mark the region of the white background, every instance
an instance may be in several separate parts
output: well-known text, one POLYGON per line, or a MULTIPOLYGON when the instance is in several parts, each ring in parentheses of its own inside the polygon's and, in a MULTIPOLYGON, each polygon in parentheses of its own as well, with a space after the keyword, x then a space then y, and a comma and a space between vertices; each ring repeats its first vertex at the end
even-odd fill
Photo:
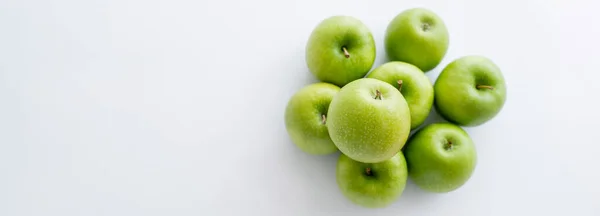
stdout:
MULTIPOLYGON (((551 215, 600 215, 600 145, 598 137, 600 78, 598 8, 592 1, 429 1, 338 1, 306 0, 292 2, 260 0, 242 1, 158 0, 1 0, 0 10, 0 216, 187 215, 551 215), (311 31, 320 20, 333 15, 350 15, 359 18, 372 30, 378 49, 375 67, 385 62, 383 40, 386 25, 400 11, 417 6, 431 8, 443 18, 450 31, 450 49, 440 66, 427 74, 433 82, 445 64, 463 55, 480 54, 489 57, 501 67, 508 84, 508 99, 500 115, 485 125, 467 129, 476 143, 479 160, 474 175, 464 187, 447 194, 425 193, 409 182, 402 197, 390 207, 383 209, 365 209, 352 204, 341 195, 334 180, 336 156, 310 156, 297 149, 289 140, 283 124, 284 107, 292 94, 306 84, 315 82, 304 63, 304 45, 311 31)), ((432 115, 428 122, 440 121, 439 117, 432 115)))

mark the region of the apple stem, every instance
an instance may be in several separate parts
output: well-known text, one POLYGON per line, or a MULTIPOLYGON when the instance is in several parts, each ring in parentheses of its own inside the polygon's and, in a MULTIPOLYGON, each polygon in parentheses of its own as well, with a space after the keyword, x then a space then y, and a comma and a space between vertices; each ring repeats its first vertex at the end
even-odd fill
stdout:
POLYGON ((399 80, 397 81, 398 85, 398 90, 401 91, 403 83, 403 81, 401 80, 399 80))
POLYGON ((326 115, 324 114, 322 114, 321 118, 322 116, 322 123, 325 124, 326 122, 326 115))
POLYGON ((494 88, 494 87, 487 85, 477 85, 476 88, 479 89, 486 89, 493 90, 494 88))
POLYGON ((381 92, 378 90, 376 90, 376 94, 375 99, 377 99, 381 100, 381 92))
POLYGON ((371 176, 372 175, 371 170, 371 168, 366 168, 365 172, 367 176, 371 176))
POLYGON ((349 52, 347 51, 346 47, 342 47, 342 49, 346 58, 349 58, 350 56, 349 52))

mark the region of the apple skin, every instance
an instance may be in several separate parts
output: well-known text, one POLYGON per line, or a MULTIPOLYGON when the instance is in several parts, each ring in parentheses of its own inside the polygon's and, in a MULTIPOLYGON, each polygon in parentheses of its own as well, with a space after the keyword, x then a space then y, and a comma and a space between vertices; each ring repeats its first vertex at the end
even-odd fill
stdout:
POLYGON ((326 122, 329 105, 335 95, 340 91, 340 87, 327 83, 320 83, 310 84, 302 88, 293 95, 288 102, 285 111, 285 123, 286 129, 293 143, 303 151, 310 154, 317 155, 323 155, 337 152, 337 149, 332 140, 330 139, 327 127, 324 121, 326 122))
POLYGON ((438 77, 434 85, 435 99, 434 103, 438 113, 448 121, 461 126, 471 127, 481 125, 494 118, 502 109, 506 100, 506 85, 505 80, 498 66, 486 57, 475 55, 461 57, 448 64, 442 71, 438 77))
POLYGON ((342 153, 338 160, 336 170, 336 180, 339 188, 344 196, 354 203, 360 206, 370 208, 383 208, 388 206, 400 198, 405 188, 407 180, 407 167, 405 158, 401 151, 391 158, 382 162, 376 163, 364 163, 353 160, 342 153))
POLYGON ((432 11, 424 8, 413 8, 403 11, 393 18, 388 25, 386 31, 384 38, 384 44, 388 57, 390 61, 403 61, 415 65, 423 71, 427 72, 433 69, 441 62, 447 51, 449 46, 449 34, 446 25, 440 17, 432 11))
POLYGON ((408 105, 400 92, 390 84, 373 78, 362 78, 352 82, 341 88, 340 92, 333 98, 329 107, 327 125, 331 139, 340 151, 354 160, 365 163, 377 163, 393 157, 404 145, 410 132, 410 113, 408 105))
POLYGON ((341 87, 352 81, 363 77, 369 72, 373 65, 376 57, 376 47, 374 39, 370 30, 366 25, 356 18, 349 16, 332 16, 320 22, 313 30, 307 42, 305 53, 305 58, 309 71, 319 80, 337 85, 341 87), (346 49, 348 56, 344 50, 346 49))
POLYGON ((388 62, 376 68, 370 73, 366 77, 378 79, 393 85, 397 90, 400 86, 400 91, 407 102, 409 107, 411 118, 411 129, 415 129, 424 123, 432 108, 434 99, 434 93, 433 84, 425 74, 417 67, 408 63, 397 61, 388 62), (402 80, 402 86, 399 85, 399 80, 402 80))
POLYGON ((459 188, 469 180, 476 166, 477 160, 476 150, 473 142, 469 135, 459 126, 449 123, 434 123, 424 127, 413 135, 407 143, 403 151, 408 165, 409 177, 417 186, 426 191, 438 193, 445 193, 450 192, 459 188))

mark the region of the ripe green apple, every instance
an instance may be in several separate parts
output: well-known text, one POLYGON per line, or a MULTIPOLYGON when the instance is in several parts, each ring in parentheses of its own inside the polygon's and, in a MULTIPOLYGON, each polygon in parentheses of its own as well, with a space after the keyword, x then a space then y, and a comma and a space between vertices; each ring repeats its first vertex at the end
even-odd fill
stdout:
POLYGON ((393 157, 404 145, 410 132, 410 113, 408 105, 401 93, 390 84, 373 78, 362 78, 351 82, 344 86, 331 102, 328 112, 327 126, 331 138, 339 150, 354 160, 365 163, 377 163, 393 157))
POLYGON ((384 42, 386 52, 390 61, 401 61, 409 63, 419 67, 422 71, 427 72, 436 67, 441 61, 447 52, 449 44, 449 34, 446 26, 442 19, 436 14, 430 10, 423 8, 414 8, 403 11, 393 18, 387 27, 384 42))
POLYGON ((476 166, 477 158, 475 147, 471 138, 461 127, 450 123, 434 123, 424 127, 413 135, 407 143, 404 152, 408 166, 409 176, 417 186, 426 191, 441 193, 446 193, 457 189, 466 183, 471 176, 476 166))
POLYGON ((349 16, 332 16, 320 22, 313 30, 307 42, 305 53, 305 58, 309 71, 313 74, 320 80, 324 82, 332 83, 341 87, 352 81, 363 77, 369 72, 373 65, 376 57, 376 47, 374 39, 370 30, 366 25, 356 18, 349 16))
POLYGON ((336 170, 336 180, 339 188, 344 196, 354 203, 361 206, 369 208, 382 208, 391 204, 401 196, 405 188, 407 180, 407 167, 405 158, 401 151, 391 158, 379 163, 364 163, 356 161, 343 154, 341 154, 338 160, 336 170))
POLYGON ((500 111, 503 107, 506 99, 506 87, 505 80, 498 66, 486 57, 475 55, 461 57, 455 60, 446 66, 439 75, 434 85, 435 99, 434 103, 438 112, 442 116, 449 121, 462 126, 478 126, 494 118, 500 111))
POLYGON ((408 104, 411 117, 411 130, 421 126, 429 114, 433 105, 434 97, 433 85, 427 76, 417 67, 408 63, 397 61, 393 61, 384 64, 374 69, 367 77, 381 80, 390 84, 399 89, 408 104))
POLYGON ((340 91, 340 87, 327 83, 320 82, 308 85, 302 88, 293 95, 288 102, 285 111, 285 123, 286 129, 293 143, 303 151, 310 154, 319 155, 330 154, 338 151, 330 137, 329 138, 328 130, 326 125, 328 109, 330 103, 335 95, 340 91))

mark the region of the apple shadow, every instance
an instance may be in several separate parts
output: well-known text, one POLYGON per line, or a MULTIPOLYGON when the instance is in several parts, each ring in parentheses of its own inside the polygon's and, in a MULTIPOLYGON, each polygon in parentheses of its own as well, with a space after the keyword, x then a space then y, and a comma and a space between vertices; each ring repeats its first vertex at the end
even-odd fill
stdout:
MULTIPOLYGON (((285 173, 294 173, 293 179, 294 183, 297 188, 302 188, 302 196, 291 195, 298 201, 306 204, 310 206, 317 206, 327 208, 327 205, 331 205, 332 201, 339 202, 344 201, 341 196, 336 180, 336 167, 337 161, 341 153, 339 152, 326 155, 312 155, 302 151, 289 140, 282 145, 286 145, 284 155, 288 158, 284 160, 289 164, 285 164, 290 171, 285 173)), ((339 205, 339 203, 334 204, 339 205)))
POLYGON ((448 123, 448 121, 441 116, 437 111, 435 107, 436 106, 433 106, 429 114, 423 124, 421 125, 415 129, 411 130, 409 137, 410 136, 414 135, 413 134, 421 129, 426 126, 435 123, 448 123))
MULTIPOLYGON (((440 198, 443 194, 434 193, 423 190, 416 185, 409 177, 407 183, 402 195, 398 202, 393 204, 394 208, 407 208, 409 205, 412 209, 416 206, 421 206, 421 208, 425 208, 434 207, 429 205, 434 200, 440 198), (402 197, 410 197, 410 199, 403 199, 402 197)), ((428 125, 435 123, 444 123, 449 122, 441 116, 433 106, 429 114, 424 123, 415 129, 411 130, 409 137, 409 140, 415 133, 428 125)), ((405 149, 403 147, 402 151, 405 149)))
POLYGON ((316 78, 307 68, 306 70, 302 71, 305 75, 301 81, 304 85, 308 85, 309 84, 321 82, 321 81, 316 78))
POLYGON ((381 53, 378 52, 375 60, 372 66, 369 70, 365 75, 364 77, 366 77, 374 70, 380 66, 386 63, 390 62, 390 60, 388 56, 387 56, 385 52, 381 51, 381 53))
POLYGON ((421 189, 408 178, 406 186, 402 194, 399 199, 390 206, 390 208, 397 209, 405 209, 409 208, 426 209, 435 208, 436 200, 444 199, 444 194, 440 194, 436 193, 428 192, 421 189))
POLYGON ((279 73, 275 74, 280 90, 272 92, 272 98, 276 99, 279 112, 277 115, 277 127, 273 132, 279 135, 274 141, 277 145, 276 153, 271 160, 278 162, 274 166, 281 175, 276 177, 279 183, 270 185, 263 186, 275 189, 268 195, 275 200, 272 201, 282 200, 300 202, 304 206, 317 206, 325 208, 333 202, 337 205, 344 201, 342 198, 336 182, 336 166, 340 153, 339 151, 335 153, 327 155, 312 155, 303 151, 294 144, 286 132, 283 118, 285 108, 289 99, 298 91, 302 88, 310 84, 321 82, 308 68, 305 61, 305 50, 304 45, 299 45, 290 52, 281 56, 280 60, 281 64, 277 64, 277 68, 272 68, 273 71, 287 71, 284 73, 279 73))
MULTIPOLYGON (((282 152, 274 159, 280 163, 277 167, 285 171, 285 176, 277 177, 281 181, 290 181, 284 185, 295 187, 291 190, 280 186, 270 196, 302 203, 303 206, 320 207, 322 212, 336 212, 342 209, 351 210, 356 213, 361 212, 368 213, 374 209, 367 209, 357 206, 344 197, 338 187, 336 180, 336 165, 341 152, 328 155, 311 155, 304 152, 294 145, 283 129, 277 132, 284 135, 275 141, 280 144, 278 152, 282 152)), ((279 92, 275 95, 285 101, 296 91, 302 87, 312 83, 321 82, 308 70, 303 61, 296 60, 290 63, 293 75, 280 75, 281 83, 289 84, 283 87, 287 91, 279 92)), ((408 178, 406 188, 399 200, 392 204, 392 207, 397 209, 419 206, 426 208, 434 207, 430 202, 443 197, 441 195, 422 190, 408 178)), ((437 111, 433 106, 431 111, 422 125, 410 132, 409 136, 426 126, 434 123, 447 122, 437 111)), ((383 52, 380 58, 376 60, 369 73, 377 67, 391 60, 383 52)), ((295 57, 303 56, 303 50, 291 55, 295 57)), ((293 60, 302 58, 289 58, 293 60)), ((281 106, 286 106, 282 101, 281 106)))

